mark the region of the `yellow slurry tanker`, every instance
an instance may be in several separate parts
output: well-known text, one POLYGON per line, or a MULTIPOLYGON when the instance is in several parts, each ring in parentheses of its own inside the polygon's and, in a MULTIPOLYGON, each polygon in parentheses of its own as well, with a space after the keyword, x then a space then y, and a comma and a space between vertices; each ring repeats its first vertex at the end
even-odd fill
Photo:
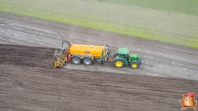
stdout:
POLYGON ((95 61, 99 61, 97 62, 103 63, 105 61, 110 61, 111 59, 110 54, 110 50, 108 45, 100 46, 90 45, 72 44, 67 41, 63 41, 62 44, 62 49, 58 54, 55 50, 54 56, 56 59, 54 64, 54 68, 59 67, 61 67, 66 64, 65 63, 66 61, 70 61, 74 64, 80 64, 81 62, 86 65, 90 65, 95 61), (66 49, 63 47, 64 43, 67 43, 69 47, 66 49))
POLYGON ((114 58, 113 60, 112 59, 110 55, 110 49, 108 45, 99 46, 95 45, 88 45, 76 44, 72 44, 67 41, 63 41, 62 44, 62 48, 60 52, 59 52, 56 50, 54 54, 55 61, 54 62, 54 68, 59 67, 66 65, 66 61, 70 62, 70 61, 74 64, 80 64, 82 63, 86 65, 92 65, 94 61, 97 61, 102 64, 106 61, 113 61, 115 67, 121 67, 125 66, 130 65, 130 67, 135 69, 142 65, 143 62, 138 54, 130 54, 128 48, 119 48, 117 52, 115 53, 114 58), (68 46, 68 48, 65 48, 64 45, 66 42, 68 46))

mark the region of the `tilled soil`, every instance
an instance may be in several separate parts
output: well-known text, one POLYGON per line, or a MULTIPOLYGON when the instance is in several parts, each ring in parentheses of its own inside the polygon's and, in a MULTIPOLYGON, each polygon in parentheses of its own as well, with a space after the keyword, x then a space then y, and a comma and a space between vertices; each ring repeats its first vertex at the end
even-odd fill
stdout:
POLYGON ((182 97, 182 93, 193 92, 198 96, 198 81, 182 79, 164 78, 132 75, 113 73, 105 73, 94 71, 73 70, 60 68, 55 69, 51 68, 54 49, 37 47, 33 47, 9 45, 0 45, 1 52, 0 57, 1 61, 0 66, 0 97, 0 107, 1 111, 54 111, 54 110, 61 111, 125 111, 170 111, 178 111, 181 107, 179 101, 182 97))
POLYGON ((0 96, 0 111, 27 111, 31 110, 42 111, 52 111, 56 110, 73 111, 110 111, 122 111, 126 110, 131 111, 175 111, 180 110, 181 106, 179 102, 183 93, 193 92, 197 97, 198 93, 198 50, 193 48, 159 42, 123 35, 71 25, 23 16, 0 12, 0 96), (129 47, 132 53, 138 53, 144 59, 144 66, 137 70, 133 70, 128 67, 122 68, 123 69, 114 68, 111 62, 108 62, 103 65, 96 63, 92 66, 77 65, 69 64, 62 68, 55 69, 51 68, 53 63, 53 55, 55 48, 60 49, 62 40, 67 40, 74 43, 99 45, 108 44, 112 51, 112 55, 120 47, 129 47))

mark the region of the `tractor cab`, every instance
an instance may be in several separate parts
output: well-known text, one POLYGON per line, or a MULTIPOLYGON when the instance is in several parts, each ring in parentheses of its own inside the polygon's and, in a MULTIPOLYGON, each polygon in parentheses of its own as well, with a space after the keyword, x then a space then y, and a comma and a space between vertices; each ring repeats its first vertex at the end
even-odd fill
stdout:
POLYGON ((143 62, 139 55, 137 54, 130 54, 130 50, 127 48, 119 48, 117 52, 115 53, 113 62, 115 67, 116 67, 120 68, 125 66, 129 66, 134 69, 136 69, 143 64, 143 62))

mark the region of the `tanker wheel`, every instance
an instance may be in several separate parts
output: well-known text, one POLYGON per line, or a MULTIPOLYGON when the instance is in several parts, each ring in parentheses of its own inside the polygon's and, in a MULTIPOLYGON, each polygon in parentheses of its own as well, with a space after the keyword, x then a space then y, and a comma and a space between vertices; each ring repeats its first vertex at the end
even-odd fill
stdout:
POLYGON ((81 63, 81 59, 77 57, 73 57, 71 61, 72 63, 77 65, 81 63))
POLYGON ((114 66, 118 68, 122 68, 124 66, 124 62, 121 60, 117 60, 114 62, 114 66))
POLYGON ((139 65, 138 64, 137 62, 132 62, 130 65, 131 68, 133 69, 137 69, 139 65))
POLYGON ((84 58, 83 61, 84 64, 87 65, 92 65, 93 62, 92 59, 88 58, 84 58))

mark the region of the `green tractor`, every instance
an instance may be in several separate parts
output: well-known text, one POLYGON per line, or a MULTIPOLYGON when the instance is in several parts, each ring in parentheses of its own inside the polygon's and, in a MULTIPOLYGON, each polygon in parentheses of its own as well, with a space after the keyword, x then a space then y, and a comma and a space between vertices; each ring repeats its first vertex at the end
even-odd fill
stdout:
POLYGON ((137 54, 130 54, 129 49, 127 48, 119 48, 117 52, 115 53, 113 62, 115 67, 116 67, 120 68, 125 66, 129 66, 134 69, 136 69, 140 67, 143 63, 143 62, 139 55, 137 54))

